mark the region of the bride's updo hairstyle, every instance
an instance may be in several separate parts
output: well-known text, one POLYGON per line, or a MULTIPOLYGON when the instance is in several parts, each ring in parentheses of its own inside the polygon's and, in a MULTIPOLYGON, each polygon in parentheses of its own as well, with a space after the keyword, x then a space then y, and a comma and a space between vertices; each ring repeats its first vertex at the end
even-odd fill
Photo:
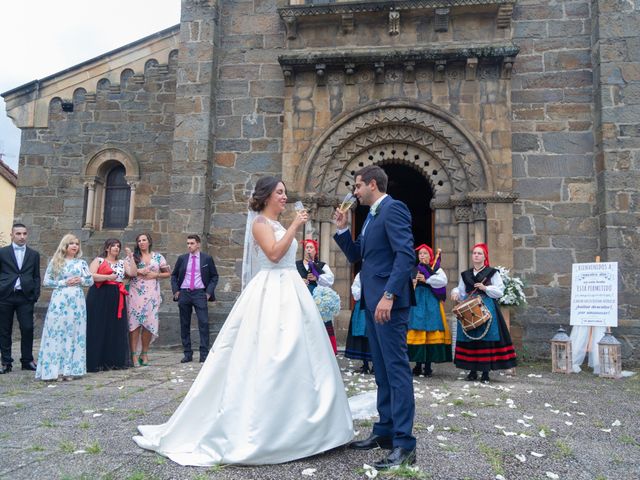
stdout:
POLYGON ((271 176, 267 176, 259 179, 256 183, 254 191, 249 200, 249 208, 254 211, 259 212, 265 208, 267 200, 276 188, 279 183, 283 183, 281 179, 271 176))

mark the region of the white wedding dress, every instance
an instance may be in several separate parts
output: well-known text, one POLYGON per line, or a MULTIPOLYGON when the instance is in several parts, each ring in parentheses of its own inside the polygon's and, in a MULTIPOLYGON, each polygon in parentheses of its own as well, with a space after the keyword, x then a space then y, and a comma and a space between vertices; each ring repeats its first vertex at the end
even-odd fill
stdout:
MULTIPOLYGON (((272 263, 258 248, 257 257, 260 269, 238 298, 189 392, 167 423, 153 426, 138 426, 141 435, 133 438, 141 448, 153 450, 182 465, 205 466, 216 464, 272 464, 285 462, 317 454, 349 442, 354 436, 351 412, 338 366, 322 320, 312 297, 295 268, 297 244, 295 240, 279 263, 272 263)), ((278 241, 286 231, 279 223, 268 220, 278 241)))

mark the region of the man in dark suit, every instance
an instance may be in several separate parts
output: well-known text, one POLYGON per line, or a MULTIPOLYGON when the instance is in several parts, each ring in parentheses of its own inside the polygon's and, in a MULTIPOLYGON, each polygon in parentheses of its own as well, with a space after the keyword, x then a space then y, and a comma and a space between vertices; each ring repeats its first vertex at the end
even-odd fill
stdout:
POLYGON ((205 361, 209 351, 209 326, 207 302, 215 302, 215 288, 219 278, 215 264, 211 256, 200 251, 201 240, 198 235, 192 234, 187 237, 187 243, 188 253, 180 256, 176 263, 171 276, 171 282, 174 301, 178 302, 180 317, 181 338, 185 354, 180 363, 192 362, 193 356, 190 332, 192 309, 196 311, 200 338, 200 363, 205 361))
POLYGON ((373 427, 373 433, 365 440, 350 443, 350 448, 364 450, 378 447, 392 450, 388 456, 375 464, 377 470, 416 462, 416 440, 412 433, 415 406, 414 402, 412 374, 408 358, 406 338, 408 327, 410 305, 415 305, 415 298, 411 279, 411 272, 414 265, 413 238, 411 227, 411 215, 405 204, 386 195, 387 174, 378 166, 367 166, 356 172, 354 193, 361 204, 371 206, 360 235, 354 242, 347 226, 347 213, 337 210, 334 216, 338 229, 334 239, 351 263, 362 261, 360 277, 362 287, 361 308, 365 309, 366 329, 375 371, 379 420, 373 427))
POLYGON ((10 236, 12 241, 10 245, 0 249, 0 343, 1 361, 0 374, 9 373, 12 369, 13 358, 11 354, 13 321, 15 312, 19 324, 21 335, 21 362, 23 370, 36 370, 37 366, 33 359, 34 311, 34 306, 40 294, 40 257, 38 252, 26 246, 28 234, 26 226, 20 223, 15 223, 12 228, 10 236))

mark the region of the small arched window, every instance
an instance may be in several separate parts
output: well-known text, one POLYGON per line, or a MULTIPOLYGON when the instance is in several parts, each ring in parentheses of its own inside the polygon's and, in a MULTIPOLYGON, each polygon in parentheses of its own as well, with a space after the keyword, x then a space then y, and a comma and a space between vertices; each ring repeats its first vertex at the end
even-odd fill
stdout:
POLYGON ((125 178, 126 171, 124 165, 117 165, 110 170, 106 177, 104 204, 104 219, 103 228, 124 228, 128 225, 129 219, 130 199, 131 189, 125 178))

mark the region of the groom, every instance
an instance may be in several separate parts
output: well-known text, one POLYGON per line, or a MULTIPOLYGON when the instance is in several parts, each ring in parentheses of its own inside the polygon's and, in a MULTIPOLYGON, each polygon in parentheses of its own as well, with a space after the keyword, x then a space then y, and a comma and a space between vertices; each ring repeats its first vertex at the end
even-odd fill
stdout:
POLYGON ((392 198, 385 193, 388 181, 386 173, 379 166, 367 166, 355 173, 354 193, 361 205, 369 205, 370 209, 361 233, 354 242, 347 226, 347 214, 337 209, 335 219, 338 229, 334 239, 351 263, 362 261, 360 276, 362 286, 361 307, 365 312, 367 325, 366 329, 374 365, 376 383, 378 387, 377 400, 379 420, 373 427, 373 433, 365 440, 351 442, 350 448, 361 450, 379 448, 392 450, 388 456, 375 464, 375 468, 384 469, 405 464, 413 464, 416 460, 416 440, 412 433, 415 408, 413 390, 412 375, 408 359, 406 339, 410 306, 416 303, 410 274, 414 265, 413 238, 411 227, 411 216, 405 204, 392 198))

